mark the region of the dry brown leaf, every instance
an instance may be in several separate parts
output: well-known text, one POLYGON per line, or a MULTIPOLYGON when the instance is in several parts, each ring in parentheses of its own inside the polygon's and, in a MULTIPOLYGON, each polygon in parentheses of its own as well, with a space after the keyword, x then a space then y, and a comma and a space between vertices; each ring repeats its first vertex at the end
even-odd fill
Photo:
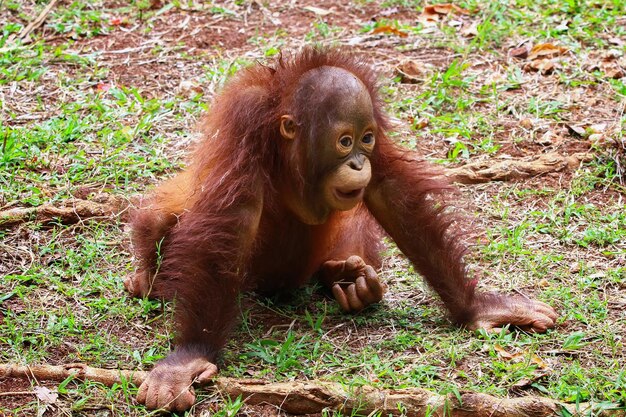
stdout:
POLYGON ((609 142, 608 138, 603 134, 599 133, 594 133, 588 136, 588 138, 592 144, 597 145, 603 145, 609 142))
POLYGON ((50 390, 49 388, 40 386, 36 386, 34 389, 34 393, 39 400, 47 404, 52 404, 56 402, 58 398, 58 394, 50 390))
POLYGON ((540 57, 545 58, 561 55, 568 51, 566 48, 549 43, 536 44, 530 51, 527 59, 534 60, 540 57))
POLYGON ((430 13, 435 13, 443 15, 447 15, 453 12, 460 14, 470 15, 469 11, 462 8, 454 4, 448 3, 443 4, 431 5, 424 6, 424 10, 428 9, 433 11, 430 13))
POLYGON ((523 67, 524 70, 529 72, 531 71, 535 72, 539 72, 543 75, 547 75, 553 71, 555 67, 554 63, 548 59, 541 59, 539 60, 533 60, 526 63, 523 67))
POLYGON ((519 123, 519 125, 523 128, 528 130, 533 128, 534 126, 534 124, 532 120, 528 118, 523 118, 519 123))
POLYGON ((375 34, 383 33, 396 35, 402 37, 407 37, 408 35, 407 33, 400 30, 394 27, 387 25, 381 25, 383 26, 378 26, 374 29, 372 33, 375 34))
POLYGON ((317 15, 322 16, 326 16, 333 13, 333 11, 328 9, 325 9, 313 6, 306 6, 302 8, 305 10, 316 14, 317 15))
POLYGON ((511 354, 507 351, 500 345, 498 344, 494 344, 494 349, 498 354, 501 358, 505 359, 510 360, 514 358, 514 355, 511 354))
POLYGON ((522 46, 509 50, 509 55, 516 58, 524 59, 528 57, 530 50, 530 49, 529 45, 522 45, 522 46))
POLYGON ((467 10, 463 9, 456 5, 449 3, 443 3, 445 4, 431 5, 426 5, 418 17, 419 22, 426 26, 430 26, 435 25, 446 16, 452 13, 468 15, 471 13, 467 10))
MULTIPOLYGON (((494 349, 498 354, 502 358, 508 360, 520 361, 525 360, 527 353, 526 351, 522 351, 514 354, 512 354, 505 350, 502 346, 498 344, 494 344, 494 349)), ((547 370, 551 367, 536 354, 531 354, 530 358, 530 362, 536 365, 540 369, 547 370)))
POLYGON ((549 364, 541 359, 538 355, 534 354, 532 354, 531 359, 531 363, 535 364, 540 369, 546 370, 550 368, 549 364))
POLYGON ((396 70, 401 79, 401 82, 411 84, 418 83, 422 81, 426 72, 425 68, 417 61, 407 60, 400 63, 396 68, 396 70))
POLYGON ((417 130, 420 130, 428 126, 429 124, 429 120, 425 118, 422 118, 413 124, 413 128, 417 130))
POLYGON ((471 25, 467 26, 461 30, 461 34, 466 37, 474 37, 478 35, 478 26, 479 22, 475 21, 471 25))
POLYGON ((584 126, 580 125, 566 124, 566 127, 571 135, 574 136, 584 137, 586 134, 586 130, 584 126))
POLYGON ((536 140, 536 142, 542 145, 550 145, 554 142, 555 135, 552 131, 548 130, 541 137, 536 140))
POLYGON ((608 78, 615 79, 619 79, 625 77, 626 77, 626 72, 621 68, 617 67, 613 67, 605 71, 605 76, 608 78))
POLYGON ((607 128, 607 124, 605 123, 599 123, 597 124, 591 124, 593 125, 589 126, 589 130, 594 133, 599 133, 604 132, 607 128))

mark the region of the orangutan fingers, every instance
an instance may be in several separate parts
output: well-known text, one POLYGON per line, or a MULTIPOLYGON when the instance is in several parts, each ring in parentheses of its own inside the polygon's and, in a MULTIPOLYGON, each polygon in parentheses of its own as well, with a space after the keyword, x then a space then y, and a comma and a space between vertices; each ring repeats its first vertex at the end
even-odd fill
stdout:
POLYGON ((347 297, 344 291, 338 283, 336 283, 332 288, 332 292, 334 297, 344 312, 349 312, 351 311, 349 302, 348 301, 347 297))
POLYGON ((344 312, 357 312, 363 309, 369 305, 380 301, 387 289, 387 285, 380 281, 374 268, 366 264, 361 257, 355 255, 348 258, 344 263, 344 269, 343 273, 348 282, 337 282, 333 285, 332 290, 333 295, 344 312), (351 275, 353 275, 354 282, 348 284, 351 275))
POLYGON ((146 396, 148 388, 148 384, 145 380, 140 386, 138 390, 137 396, 136 398, 138 403, 145 404, 146 402, 146 396))
POLYGON ((375 302, 382 300, 384 294, 387 290, 387 285, 382 283, 373 267, 367 264, 364 269, 365 279, 368 287, 375 298, 375 302))
POLYGON ((146 386, 146 388, 143 395, 144 399, 143 403, 144 403, 146 407, 150 409, 154 409, 159 408, 158 395, 158 390, 154 389, 154 386, 149 383, 147 380, 148 384, 144 383, 141 387, 146 386))
POLYGON ((365 263, 361 257, 357 255, 351 255, 345 262, 345 266, 346 270, 359 270, 365 267, 365 263))
POLYGON ((361 275, 363 270, 366 266, 365 261, 361 257, 356 255, 352 255, 345 261, 344 268, 344 274, 353 279, 361 275))
POLYGON ((210 363, 204 371, 194 379, 196 382, 201 385, 205 385, 212 381, 215 376, 217 375, 218 371, 218 369, 216 365, 212 363, 210 363))
POLYGON ((357 312, 363 309, 366 305, 362 302, 357 293, 356 286, 355 284, 350 284, 345 290, 346 295, 350 306, 350 311, 357 312))
POLYGON ((540 316, 543 316, 538 318, 534 319, 529 327, 530 327, 529 331, 534 332, 541 333, 545 333, 549 329, 554 328, 556 324, 553 318, 546 314, 540 316))
POLYGON ((167 408, 168 410, 177 411, 184 411, 190 408, 194 404, 195 400, 195 393, 192 386, 178 393, 174 392, 174 397, 169 404, 167 408))
POLYGON ((557 321, 558 315, 554 309, 549 305, 545 303, 541 302, 537 302, 538 305, 537 310, 548 317, 553 321, 557 321))
POLYGON ((361 301, 366 305, 368 305, 379 301, 368 286, 366 280, 364 276, 359 276, 355 282, 356 292, 361 301))

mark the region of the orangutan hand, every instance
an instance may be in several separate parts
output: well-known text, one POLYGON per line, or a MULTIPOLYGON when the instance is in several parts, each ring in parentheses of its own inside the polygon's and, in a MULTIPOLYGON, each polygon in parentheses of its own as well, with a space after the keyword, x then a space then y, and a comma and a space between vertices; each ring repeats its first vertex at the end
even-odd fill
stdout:
POLYGON ((144 404, 149 409, 162 409, 168 411, 184 411, 190 408, 195 402, 194 383, 207 384, 218 372, 216 365, 203 358, 183 359, 176 357, 176 351, 170 356, 156 365, 141 385, 137 395, 137 402, 144 404))
POLYGON ((362 258, 355 256, 351 256, 345 261, 339 263, 341 266, 341 271, 339 275, 339 280, 332 285, 332 293, 342 309, 346 312, 355 313, 374 303, 381 301, 385 292, 387 291, 387 285, 380 281, 376 272, 372 266, 365 264, 362 258))
POLYGON ((511 325, 530 332, 545 333, 547 329, 555 327, 555 322, 558 316, 554 309, 546 303, 526 298, 522 296, 511 296, 488 292, 490 293, 477 293, 476 296, 473 320, 472 320, 465 326, 472 330, 481 329, 488 331, 496 331, 500 328, 506 325, 511 325))

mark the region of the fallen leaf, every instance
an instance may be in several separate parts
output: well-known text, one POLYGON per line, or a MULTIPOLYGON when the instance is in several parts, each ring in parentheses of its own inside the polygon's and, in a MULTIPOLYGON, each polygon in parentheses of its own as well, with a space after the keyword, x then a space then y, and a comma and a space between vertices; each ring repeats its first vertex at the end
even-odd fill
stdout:
POLYGON ((546 58, 561 55, 568 51, 566 48, 549 43, 536 44, 530 51, 527 59, 534 60, 540 57, 546 58))
POLYGON ((562 32, 566 31, 569 29, 568 24, 569 26, 569 21, 567 20, 563 20, 559 25, 554 28, 555 31, 562 32))
POLYGON ((593 145, 602 145, 606 143, 607 142, 606 137, 602 134, 598 133, 594 133, 594 134, 589 135, 589 139, 593 145))
POLYGON ((602 60, 606 62, 616 61, 618 59, 622 56, 622 52, 614 49, 612 49, 602 53, 602 60))
POLYGON ((522 45, 522 46, 509 50, 509 55, 516 58, 524 59, 528 57, 530 50, 530 49, 529 45, 522 45))
POLYGON ((445 4, 431 5, 425 5, 421 13, 418 17, 419 22, 426 26, 430 26, 435 25, 446 16, 453 13, 468 15, 470 14, 470 12, 455 5, 450 3, 443 3, 445 4))
POLYGON ((58 398, 58 394, 50 390, 48 387, 37 386, 34 388, 34 392, 37 398, 41 401, 48 404, 52 404, 56 402, 58 398))
POLYGON ((555 67, 554 63, 548 59, 541 59, 539 60, 534 60, 526 63, 523 67, 524 71, 530 71, 539 72, 543 75, 547 75, 553 71, 555 67))
POLYGON ((614 79, 618 79, 622 78, 626 76, 626 74, 624 70, 618 67, 614 67, 616 68, 611 68, 606 71, 605 70, 605 75, 607 78, 614 79))
POLYGON ((475 21, 471 25, 467 26, 461 30, 461 34, 466 37, 474 37, 478 35, 478 28, 479 22, 475 21))
POLYGON ((333 11, 331 10, 321 8, 313 6, 306 6, 302 8, 304 9, 304 10, 312 12, 320 16, 326 16, 333 13, 333 11))
POLYGON ((114 87, 114 85, 110 83, 98 83, 96 87, 96 90, 100 92, 106 92, 110 90, 110 89, 114 87))
POLYGON ((532 120, 528 118, 523 118, 519 123, 520 126, 525 129, 532 129, 534 125, 533 121, 532 120))
POLYGON ((396 68, 396 70, 401 79, 401 82, 411 84, 418 83, 422 81, 426 72, 424 68, 419 62, 411 60, 407 60, 400 63, 396 68))
POLYGON ((589 125, 589 130, 594 133, 600 133, 605 131, 607 127, 607 124, 605 123, 597 123, 599 124, 594 124, 590 126, 589 125))
POLYGON ((550 369, 550 368, 549 364, 542 360, 538 355, 534 354, 532 354, 531 357, 531 363, 535 364, 538 368, 543 369, 550 369))
POLYGON ((469 15, 470 13, 469 11, 462 8, 454 4, 448 3, 433 5, 428 5, 423 9, 431 8, 434 13, 445 15, 449 14, 453 12, 461 14, 469 15))
POLYGON ((377 26, 373 31, 372 33, 375 34, 383 33, 388 34, 393 34, 402 37, 406 37, 409 35, 408 34, 394 27, 387 25, 380 25, 382 26, 377 26))
POLYGON ((536 142, 542 145, 550 145, 553 143, 555 135, 552 131, 548 130, 541 137, 536 140, 536 142))
POLYGON ((586 130, 584 126, 578 125, 573 125, 567 124, 566 127, 570 133, 574 136, 584 137, 586 134, 586 130))
POLYGON ((198 95, 203 93, 203 89, 202 89, 201 85, 196 82, 189 80, 182 80, 179 85, 177 93, 182 96, 188 97, 190 99, 198 95))
POLYGON ((505 359, 509 360, 513 359, 514 356, 505 350, 502 346, 498 344, 494 344, 494 349, 498 354, 501 357, 505 359))
POLYGON ((417 130, 420 130, 428 126, 429 124, 429 120, 425 118, 422 118, 413 124, 413 128, 417 130))
MULTIPOLYGON (((498 354, 502 358, 507 360, 520 361, 525 360, 528 352, 524 351, 512 354, 505 350, 502 346, 498 344, 494 344, 494 349, 498 354)), ((539 368, 545 370, 550 369, 550 366, 537 355, 532 353, 530 357, 530 362, 534 364, 539 368)))

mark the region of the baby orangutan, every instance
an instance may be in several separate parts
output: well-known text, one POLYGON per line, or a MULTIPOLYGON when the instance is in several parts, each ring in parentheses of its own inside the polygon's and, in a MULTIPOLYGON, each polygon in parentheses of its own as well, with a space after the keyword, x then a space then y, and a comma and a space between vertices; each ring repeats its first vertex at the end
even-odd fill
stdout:
POLYGON ((139 263, 137 273, 125 282, 132 295, 175 298, 176 346, 169 356, 157 364, 140 388, 137 399, 151 409, 186 410, 194 404, 193 382, 206 383, 217 373, 215 360, 237 318, 237 299, 239 292, 252 289, 267 293, 301 286, 314 276, 329 288, 343 310, 353 313, 381 300, 387 288, 378 277, 382 235, 388 235, 441 298, 454 322, 470 329, 491 329, 509 324, 531 331, 544 332, 555 325, 556 313, 548 304, 516 296, 475 291, 476 281, 468 278, 463 260, 464 246, 457 218, 445 205, 446 196, 453 194, 455 189, 439 177, 434 169, 407 150, 396 146, 388 137, 388 124, 377 89, 375 73, 361 60, 344 51, 309 48, 289 59, 279 58, 273 66, 255 65, 238 73, 216 99, 201 127, 204 134, 187 170, 160 186, 137 210, 132 221, 133 241, 139 263))

